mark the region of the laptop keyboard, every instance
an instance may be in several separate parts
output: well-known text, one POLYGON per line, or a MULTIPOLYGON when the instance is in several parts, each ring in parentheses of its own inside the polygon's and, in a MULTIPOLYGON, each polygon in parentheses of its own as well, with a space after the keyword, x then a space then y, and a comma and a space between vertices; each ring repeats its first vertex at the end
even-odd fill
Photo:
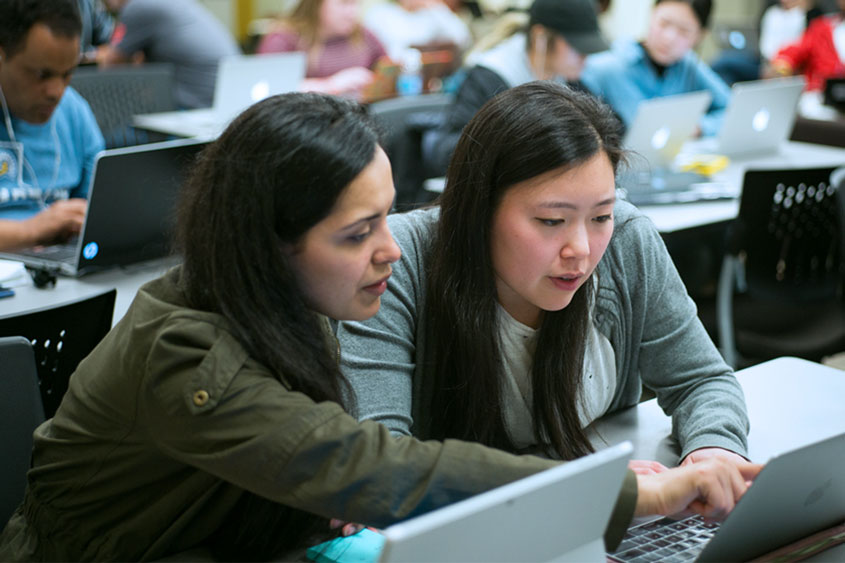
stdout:
POLYGON ((76 243, 55 245, 43 247, 39 247, 35 250, 29 249, 18 251, 17 254, 34 258, 59 262, 72 263, 76 258, 78 249, 76 243))
POLYGON ((615 552, 608 555, 608 560, 623 563, 667 562, 671 563, 694 560, 717 531, 719 524, 707 522, 700 516, 696 515, 680 520, 665 518, 630 528, 615 552))

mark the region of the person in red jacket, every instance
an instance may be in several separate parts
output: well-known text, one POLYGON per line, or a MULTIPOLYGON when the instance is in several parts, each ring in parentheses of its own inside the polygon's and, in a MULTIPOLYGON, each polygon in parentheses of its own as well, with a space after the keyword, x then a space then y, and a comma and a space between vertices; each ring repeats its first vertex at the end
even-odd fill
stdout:
POLYGON ((845 76, 845 0, 837 0, 840 12, 813 19, 799 40, 780 49, 771 62, 771 75, 785 75, 803 73, 807 80, 807 90, 823 90, 827 78, 845 76))

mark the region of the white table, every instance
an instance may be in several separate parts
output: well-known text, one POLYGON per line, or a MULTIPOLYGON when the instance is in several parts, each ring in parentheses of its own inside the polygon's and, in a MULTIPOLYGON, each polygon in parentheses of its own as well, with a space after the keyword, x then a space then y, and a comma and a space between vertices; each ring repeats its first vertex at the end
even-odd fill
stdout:
POLYGON ((92 296, 105 290, 116 288, 117 292, 113 320, 113 325, 122 318, 135 296, 139 287, 148 281, 157 278, 177 262, 173 259, 165 259, 101 272, 78 278, 59 277, 54 287, 39 289, 32 284, 15 287, 15 297, 0 299, 0 318, 8 317, 62 305, 92 296))

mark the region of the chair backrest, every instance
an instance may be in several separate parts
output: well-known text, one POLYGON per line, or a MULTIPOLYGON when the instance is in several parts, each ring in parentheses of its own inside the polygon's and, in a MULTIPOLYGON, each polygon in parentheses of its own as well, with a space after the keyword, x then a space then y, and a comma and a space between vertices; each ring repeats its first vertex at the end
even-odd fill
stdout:
POLYGON ((398 209, 407 208, 426 201, 425 194, 422 188, 426 175, 422 165, 421 139, 424 130, 438 126, 446 109, 450 106, 453 98, 452 94, 423 94, 416 96, 397 97, 376 102, 369 105, 369 112, 384 131, 383 146, 391 161, 394 182, 397 193, 396 204, 398 209))
POLYGON ((840 297, 843 277, 843 270, 839 190, 830 180, 834 167, 819 168, 786 170, 749 170, 745 175, 738 218, 732 227, 729 244, 732 253, 742 256, 749 295, 796 302, 840 297))
POLYGON ((169 111, 175 109, 173 94, 174 70, 170 63, 147 63, 142 65, 124 65, 102 69, 94 67, 84 67, 77 70, 71 80, 71 86, 79 92, 89 103, 105 138, 107 148, 114 148, 164 140, 162 135, 137 129, 132 126, 132 119, 135 114, 169 111))
POLYGON ((23 499, 26 482, 26 474, 30 466, 32 447, 32 435, 35 428, 45 420, 39 391, 33 352, 31 345, 27 339, 22 337, 0 337, 0 450, 3 461, 0 465, 0 526, 1 529, 23 499))
POLYGON ((40 392, 46 417, 51 419, 67 390, 70 377, 81 360, 91 352, 111 327, 116 291, 111 289, 97 295, 64 305, 0 319, 0 336, 22 336, 31 342, 35 356, 40 392))

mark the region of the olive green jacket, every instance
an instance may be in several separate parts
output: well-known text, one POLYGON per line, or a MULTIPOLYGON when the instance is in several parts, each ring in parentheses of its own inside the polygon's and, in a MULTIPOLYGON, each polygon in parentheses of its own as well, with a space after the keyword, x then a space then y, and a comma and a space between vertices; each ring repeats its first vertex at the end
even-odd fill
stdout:
MULTIPOLYGON (((222 316, 188 308, 180 288, 180 272, 179 268, 142 287, 126 315, 79 366, 56 416, 36 429, 33 462, 25 499, 0 536, 0 560, 151 560, 207 543, 245 491, 312 513, 381 527, 551 467, 555 462, 529 456, 518 457, 478 445, 454 441, 438 442, 392 437, 384 426, 371 422, 358 423, 333 402, 316 403, 301 393, 290 391, 264 367, 250 358, 229 330, 222 316)), ((616 543, 631 517, 636 499, 636 481, 630 471, 608 533, 616 543)))

